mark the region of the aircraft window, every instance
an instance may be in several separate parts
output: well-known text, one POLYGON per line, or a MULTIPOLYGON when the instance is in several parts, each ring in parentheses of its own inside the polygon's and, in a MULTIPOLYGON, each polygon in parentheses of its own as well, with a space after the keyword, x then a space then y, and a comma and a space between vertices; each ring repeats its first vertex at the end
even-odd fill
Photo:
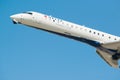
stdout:
POLYGON ((26 13, 32 15, 32 13, 28 12, 30 13, 26 13))
POLYGON ((104 34, 101 35, 104 36, 104 34))
POLYGON ((55 22, 55 20, 52 21, 55 22))
POLYGON ((116 38, 113 40, 118 40, 116 38))
POLYGON ((30 12, 22 12, 24 13, 32 15, 34 13, 30 12))
POLYGON ((91 33, 91 29, 89 32, 91 33))
POLYGON ((98 34, 99 36, 99 33, 98 34))
POLYGON ((95 32, 94 33, 95 35, 95 32))

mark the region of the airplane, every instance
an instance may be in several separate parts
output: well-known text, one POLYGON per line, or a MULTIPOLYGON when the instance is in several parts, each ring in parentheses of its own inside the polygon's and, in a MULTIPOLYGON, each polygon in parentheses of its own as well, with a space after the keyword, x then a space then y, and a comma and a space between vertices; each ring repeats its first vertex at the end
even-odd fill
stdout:
POLYGON ((10 16, 10 17, 12 20, 14 24, 21 24, 31 27, 39 29, 45 31, 62 36, 79 41, 87 44, 97 49, 96 50, 96 51, 100 57, 104 59, 106 63, 107 63, 111 66, 115 68, 119 68, 118 60, 120 59, 120 37, 116 36, 103 32, 80 25, 70 22, 57 18, 44 14, 32 11, 28 11, 26 12, 20 13, 13 15, 10 16))

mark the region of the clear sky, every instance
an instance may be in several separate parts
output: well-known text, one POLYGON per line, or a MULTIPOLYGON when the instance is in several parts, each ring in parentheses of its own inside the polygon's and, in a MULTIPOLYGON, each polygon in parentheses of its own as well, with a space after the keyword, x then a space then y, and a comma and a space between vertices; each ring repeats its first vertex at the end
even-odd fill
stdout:
POLYGON ((79 42, 69 39, 52 34, 39 30, 22 25, 14 25, 9 17, 11 15, 27 11, 35 11, 43 13, 66 20, 92 28, 96 29, 112 34, 119 36, 120 36, 120 0, 0 0, 0 38, 0 80, 120 80, 120 69, 115 69, 107 65, 97 54, 94 48, 80 42, 79 42))

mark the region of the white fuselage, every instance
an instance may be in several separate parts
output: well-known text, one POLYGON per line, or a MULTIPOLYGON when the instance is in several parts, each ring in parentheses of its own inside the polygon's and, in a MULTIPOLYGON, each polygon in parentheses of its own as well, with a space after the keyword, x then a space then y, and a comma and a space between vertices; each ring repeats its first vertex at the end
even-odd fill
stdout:
POLYGON ((53 33, 69 38, 86 43, 96 48, 96 52, 111 66, 117 68, 118 66, 118 61, 120 58, 120 37, 119 37, 106 33, 96 30, 92 29, 76 24, 66 21, 56 18, 43 14, 31 11, 24 13, 22 13, 10 16, 12 19, 14 24, 18 23, 22 24, 39 29, 49 32, 53 33))
POLYGON ((96 30, 92 29, 76 24, 66 21, 56 18, 43 14, 31 11, 31 12, 22 13, 11 16, 11 18, 15 21, 25 25, 31 26, 37 28, 49 31, 62 34, 65 35, 72 36, 85 39, 98 42, 101 43, 107 43, 116 41, 120 41, 120 37, 119 37, 106 33, 96 30))

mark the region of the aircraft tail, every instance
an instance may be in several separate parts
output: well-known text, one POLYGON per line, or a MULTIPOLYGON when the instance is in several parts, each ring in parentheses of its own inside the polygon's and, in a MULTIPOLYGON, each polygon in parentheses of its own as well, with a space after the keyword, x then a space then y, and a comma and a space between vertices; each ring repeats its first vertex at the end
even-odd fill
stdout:
POLYGON ((119 68, 118 61, 118 59, 114 59, 112 54, 106 52, 98 49, 96 51, 105 61, 107 63, 111 66, 115 68, 119 68))

